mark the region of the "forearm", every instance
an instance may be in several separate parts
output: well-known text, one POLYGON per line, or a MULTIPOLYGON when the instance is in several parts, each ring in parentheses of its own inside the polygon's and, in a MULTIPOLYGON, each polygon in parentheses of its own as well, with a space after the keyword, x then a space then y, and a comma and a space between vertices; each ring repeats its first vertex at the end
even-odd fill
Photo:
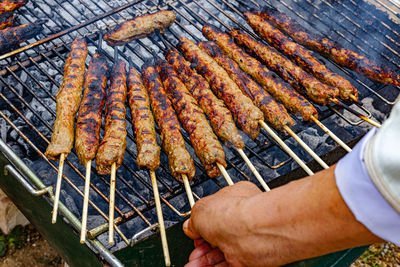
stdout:
POLYGON ((243 217, 248 219, 246 224, 252 231, 252 238, 257 238, 262 245, 274 247, 264 247, 264 251, 275 251, 280 254, 284 251, 292 250, 286 255, 281 256, 288 262, 303 258, 307 258, 339 250, 382 241, 370 232, 361 224, 355 218, 343 200, 336 185, 334 175, 334 165, 332 167, 307 178, 295 181, 266 193, 262 193, 241 202, 241 212, 245 213, 243 217))

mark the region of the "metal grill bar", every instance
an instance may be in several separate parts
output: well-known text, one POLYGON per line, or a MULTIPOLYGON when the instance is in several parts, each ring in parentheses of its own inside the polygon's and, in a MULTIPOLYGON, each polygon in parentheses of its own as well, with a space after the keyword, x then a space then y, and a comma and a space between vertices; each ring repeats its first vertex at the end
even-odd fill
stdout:
MULTIPOLYGON (((90 48, 97 47, 98 33, 113 26, 121 20, 152 11, 170 8, 179 16, 176 23, 166 31, 167 42, 172 45, 182 33, 196 41, 202 41, 201 28, 203 24, 211 22, 205 16, 212 18, 212 23, 221 25, 228 30, 234 25, 241 28, 250 34, 258 38, 245 23, 241 11, 241 0, 234 2, 223 0, 218 1, 214 0, 174 1, 166 2, 161 5, 153 0, 132 2, 125 0, 122 6, 115 8, 106 0, 94 1, 78 0, 80 7, 54 1, 58 9, 53 11, 62 18, 65 13, 71 20, 51 21, 62 30, 56 30, 48 23, 44 24, 46 31, 54 34, 45 39, 31 44, 31 46, 0 57, 5 66, 0 68, 0 82, 14 97, 10 97, 0 90, 0 98, 29 128, 43 143, 48 144, 52 127, 50 121, 54 121, 55 113, 51 106, 56 101, 52 89, 61 86, 58 77, 63 75, 62 64, 70 50, 69 45, 75 36, 85 36, 89 42, 90 48), (45 118, 33 107, 30 99, 34 99, 36 104, 48 112, 50 118, 45 118), (28 118, 21 110, 22 106, 30 111, 32 116, 28 118), (32 84, 28 84, 20 77, 23 73, 32 84), (46 66, 50 66, 56 73, 49 73, 46 66), (39 94, 44 94, 49 101, 43 100, 39 94), (37 77, 42 74, 44 78, 37 77), (45 132, 40 131, 44 128, 45 132)), ((135 218, 139 217, 147 229, 153 229, 152 218, 145 213, 154 208, 154 201, 151 196, 152 187, 148 175, 137 171, 128 159, 136 160, 136 152, 129 145, 126 151, 127 159, 123 163, 118 174, 117 201, 115 210, 119 216, 115 220, 115 224, 119 225, 135 218), (138 189, 129 181, 132 176, 137 183, 138 189), (126 196, 127 192, 134 197, 126 196)), ((246 150, 254 161, 255 159, 273 170, 280 171, 293 160, 277 146, 263 130, 258 140, 246 142, 246 150), (276 149, 283 155, 284 160, 268 162, 261 154, 276 149)), ((164 45, 154 36, 141 40, 137 40, 125 46, 123 50, 118 51, 120 57, 127 61, 132 58, 132 67, 138 68, 147 60, 151 59, 156 52, 161 58, 164 45)), ((161 186, 160 191, 161 200, 178 216, 188 216, 171 203, 173 199, 184 193, 184 187, 173 179, 165 163, 162 163, 159 170, 158 181, 161 186)), ((252 180, 241 167, 243 162, 236 150, 227 148, 227 156, 228 170, 237 174, 236 180, 252 180)), ((57 167, 43 155, 42 149, 34 142, 24 130, 20 130, 1 110, 0 115, 35 152, 57 172, 57 167)), ((84 179, 84 174, 79 170, 83 167, 78 164, 73 150, 66 163, 79 178, 75 179, 64 174, 63 178, 72 189, 81 196, 83 195, 76 183, 84 179)), ((351 72, 344 69, 333 63, 333 65, 358 84, 364 91, 365 95, 371 93, 389 105, 394 104, 379 93, 381 88, 374 85, 368 85, 351 72)), ((108 180, 104 176, 94 175, 91 184, 92 191, 106 204, 110 201, 102 192, 96 181, 104 187, 110 186, 108 180)), ((100 203, 89 201, 90 206, 107 221, 89 232, 89 237, 95 238, 107 229, 108 217, 99 207, 100 203)), ((322 119, 328 118, 336 113, 351 124, 358 125, 363 121, 352 121, 340 113, 334 106, 330 107, 317 107, 322 119)), ((315 27, 306 17, 295 10, 307 11, 296 1, 280 1, 284 7, 309 24, 315 27)), ((400 57, 393 46, 397 48, 399 44, 392 38, 385 36, 385 41, 377 40, 392 55, 381 54, 393 58, 400 57)), ((27 7, 27 11, 17 11, 24 21, 34 21, 35 12, 27 7)), ((350 32, 342 29, 339 25, 334 32, 352 45, 348 36, 357 37, 350 32)), ((127 111, 128 144, 135 144, 135 138, 131 133, 131 115, 127 111)), ((207 180, 206 175, 200 174, 191 182, 195 188, 207 180)), ((306 125, 296 118, 296 132, 303 131, 306 125)), ((113 51, 108 46, 104 46, 108 59, 113 62, 113 51)), ((37 10, 44 16, 51 20, 52 16, 39 6, 37 10)), ((317 11, 321 10, 308 0, 304 0, 308 7, 317 11)), ((200 172, 205 173, 199 161, 196 157, 195 163, 200 172)), ((279 133, 290 147, 292 139, 279 133)), ((218 188, 223 187, 220 179, 212 179, 218 188)), ((359 28, 357 21, 352 21, 349 16, 343 17, 359 28)), ((378 49, 366 40, 362 40, 369 48, 378 49)), ((189 147, 190 140, 186 132, 182 133, 189 147)), ((89 57, 93 56, 93 48, 89 49, 89 57)), ((326 22, 313 15, 321 24, 326 22)), ((326 19, 333 24, 337 24, 333 19, 326 19)), ((357 50, 366 51, 361 47, 357 46, 357 50)), ((263 4, 270 4, 267 0, 263 0, 263 4)), ((350 7, 345 6, 346 10, 353 11, 350 7)), ((122 238, 126 241, 123 233, 119 232, 122 238)), ((323 2, 328 8, 331 3, 323 2)), ((392 30, 386 24, 385 29, 392 30)))

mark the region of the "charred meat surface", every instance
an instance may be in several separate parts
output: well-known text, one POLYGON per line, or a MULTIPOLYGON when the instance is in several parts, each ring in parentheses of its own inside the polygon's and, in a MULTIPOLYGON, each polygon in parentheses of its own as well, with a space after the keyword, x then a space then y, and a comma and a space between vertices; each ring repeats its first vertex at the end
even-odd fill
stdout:
POLYGON ((214 178, 221 174, 217 164, 218 163, 226 167, 225 154, 223 149, 207 120, 202 109, 198 105, 196 101, 179 78, 171 65, 164 61, 157 61, 157 70, 163 82, 165 90, 175 109, 179 119, 183 127, 189 135, 193 147, 197 156, 202 163, 209 177, 214 178))
POLYGON ((290 58, 297 64, 323 82, 339 89, 339 94, 342 99, 348 100, 352 94, 356 98, 358 95, 358 91, 347 79, 328 70, 325 65, 312 55, 312 53, 300 45, 292 41, 288 38, 278 29, 274 27, 259 16, 248 12, 245 14, 249 24, 254 30, 257 33, 270 44, 282 52, 290 58))
POLYGON ((15 23, 15 17, 13 12, 11 11, 9 12, 7 12, 0 14, 0 30, 2 30, 11 26, 15 23))
POLYGON ((203 110, 207 116, 213 129, 217 136, 227 144, 235 147, 239 149, 244 149, 245 145, 232 117, 232 115, 223 102, 215 96, 211 90, 207 81, 194 70, 190 67, 190 63, 185 60, 183 56, 182 57, 176 49, 170 49, 166 54, 166 58, 175 70, 178 76, 203 110))
POLYGON ((297 114, 297 113, 301 114, 304 120, 307 121, 311 120, 311 116, 318 117, 317 111, 310 102, 284 82, 276 75, 254 58, 248 55, 245 51, 235 44, 228 34, 226 34, 211 26, 205 26, 203 29, 203 35, 211 41, 213 41, 230 57, 247 73, 254 78, 257 82, 261 84, 265 90, 269 92, 276 100, 280 102, 291 112, 297 114))
POLYGON ((154 118, 150 108, 150 102, 148 94, 143 84, 141 74, 133 68, 131 68, 128 77, 128 100, 131 111, 133 130, 136 136, 137 154, 137 163, 140 168, 146 168, 155 171, 160 166, 160 148, 157 143, 154 118))
POLYGON ((160 128, 162 146, 168 157, 169 163, 169 168, 172 174, 178 181, 183 182, 182 175, 186 175, 190 181, 195 176, 195 168, 193 160, 186 148, 184 140, 181 133, 179 122, 171 103, 165 91, 161 80, 153 65, 147 62, 142 68, 143 81, 147 90, 148 90, 150 99, 151 107, 157 123, 160 128))
POLYGON ((272 48, 254 39, 247 34, 239 30, 233 30, 229 32, 237 44, 244 47, 252 54, 261 58, 268 67, 276 73, 293 87, 306 95, 313 101, 321 105, 326 105, 332 101, 330 100, 336 98, 339 92, 337 88, 326 85, 305 71, 288 59, 272 48))
POLYGON ((123 45, 135 39, 143 38, 153 33, 156 29, 163 31, 164 27, 168 27, 174 23, 176 16, 174 12, 170 11, 159 11, 152 14, 141 16, 118 25, 115 28, 104 35, 104 39, 108 44, 112 46, 116 46, 123 45))
POLYGON ((80 105, 78 118, 76 125, 75 147, 77 155, 81 164, 85 166, 89 160, 93 160, 96 156, 99 145, 99 141, 100 129, 102 121, 102 115, 106 97, 107 75, 107 61, 106 56, 100 53, 96 53, 92 58, 85 76, 84 89, 83 97, 80 105))
POLYGON ((269 8, 265 8, 260 12, 256 13, 271 22, 276 27, 287 33, 295 41, 324 56, 333 60, 338 64, 344 67, 354 70, 363 75, 375 81, 386 84, 391 84, 396 86, 400 85, 400 75, 386 66, 380 66, 369 60, 364 56, 359 54, 356 52, 345 48, 338 43, 331 40, 319 34, 311 33, 302 26, 288 17, 284 14, 275 9, 269 8))
POLYGON ((53 128, 53 132, 50 143, 46 150, 45 155, 52 160, 57 160, 62 153, 69 154, 72 148, 74 139, 74 123, 76 114, 79 108, 82 92, 82 88, 84 80, 85 68, 85 60, 88 54, 86 41, 83 39, 75 39, 72 44, 70 53, 64 65, 64 74, 63 81, 58 91, 56 98, 57 105, 56 112, 56 119, 53 128))
POLYGON ((226 105, 232 113, 235 120, 244 132, 254 139, 259 135, 259 121, 264 119, 263 117, 263 113, 254 105, 249 97, 243 94, 234 81, 231 80, 227 72, 211 58, 208 54, 203 51, 194 43, 184 37, 180 37, 180 45, 184 55, 195 67, 198 72, 204 76, 217 96, 224 101, 226 105))
POLYGON ((38 24, 34 23, 29 23, 23 25, 12 27, 7 28, 0 31, 0 54, 6 53, 16 48, 19 44, 24 42, 29 39, 34 37, 42 31, 42 27, 38 24))
POLYGON ((117 170, 122 163, 125 153, 127 132, 126 127, 126 122, 125 118, 126 114, 126 110, 125 105, 127 92, 126 79, 126 66, 125 62, 121 60, 117 60, 114 65, 110 79, 110 85, 107 94, 106 108, 105 131, 103 139, 100 144, 96 157, 96 169, 99 174, 111 174, 111 165, 115 162, 117 170))
POLYGON ((283 105, 276 103, 272 96, 267 92, 257 83, 253 80, 244 72, 240 68, 237 63, 223 53, 214 42, 202 42, 198 45, 206 52, 220 65, 227 71, 233 81, 238 85, 242 92, 249 96, 264 114, 265 120, 276 129, 282 130, 285 125, 292 126, 294 122, 283 105))
POLYGON ((28 0, 1 0, 0 3, 0 14, 4 13, 5 12, 13 11, 23 6, 28 3, 28 0))

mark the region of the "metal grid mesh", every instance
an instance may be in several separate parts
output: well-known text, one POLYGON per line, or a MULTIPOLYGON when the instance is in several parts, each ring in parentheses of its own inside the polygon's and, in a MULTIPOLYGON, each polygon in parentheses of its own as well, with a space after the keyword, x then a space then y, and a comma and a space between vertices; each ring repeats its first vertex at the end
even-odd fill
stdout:
MULTIPOLYGON (((121 20, 161 9, 169 9, 177 12, 177 22, 167 31, 166 35, 173 45, 179 35, 184 35, 195 41, 202 40, 201 31, 202 24, 211 23, 221 28, 239 27, 251 33, 251 29, 246 25, 239 9, 244 7, 241 1, 211 0, 175 1, 160 3, 153 1, 140 1, 134 4, 127 1, 118 1, 119 9, 105 1, 84 1, 79 0, 76 5, 70 5, 68 1, 61 4, 56 1, 45 1, 49 7, 54 7, 55 13, 48 12, 42 6, 37 14, 28 8, 19 11, 21 21, 34 21, 35 17, 41 18, 48 17, 49 21, 45 25, 45 32, 56 34, 63 30, 68 30, 64 35, 51 37, 49 41, 13 56, 9 56, 1 62, 0 77, 1 86, 0 99, 11 113, 0 112, 1 116, 27 146, 34 149, 31 155, 21 155, 44 160, 47 164, 35 171, 49 184, 54 183, 58 166, 45 158, 43 154, 50 139, 53 123, 55 119, 55 95, 61 82, 63 72, 62 67, 69 51, 69 44, 76 36, 87 36, 89 43, 89 58, 94 54, 98 40, 97 32, 107 27, 111 27, 121 20), (75 26, 80 30, 67 29, 75 26), (48 171, 49 165, 54 171, 48 171), (60 17, 54 20, 54 15, 60 17)), ((367 48, 383 58, 382 62, 398 69, 400 60, 397 50, 400 42, 396 38, 400 36, 388 21, 381 21, 378 28, 375 24, 366 29, 357 16, 358 12, 372 13, 364 5, 360 5, 351 0, 338 2, 345 12, 336 11, 337 7, 326 1, 319 1, 319 6, 308 0, 300 1, 260 1, 261 5, 271 5, 277 7, 301 23, 318 32, 338 40, 347 47, 369 54, 367 48), (365 32, 371 38, 359 40, 357 31, 365 32), (354 29, 342 26, 338 21, 353 25, 354 29), (322 15, 331 9, 334 14, 322 15)), ((128 221, 118 233, 127 241, 123 233, 130 220, 139 226, 133 235, 146 228, 152 228, 155 218, 151 211, 154 205, 150 180, 146 171, 139 171, 135 163, 136 151, 130 115, 127 111, 128 143, 124 162, 117 174, 116 208, 117 224, 128 221)), ((260 137, 254 141, 245 137, 246 147, 245 151, 270 180, 289 171, 295 163, 262 131, 260 137)), ((328 67, 350 79, 359 90, 361 99, 369 97, 384 104, 382 114, 387 113, 399 89, 394 87, 377 85, 368 80, 338 66, 332 62, 327 62, 328 67)), ((163 203, 173 211, 177 217, 182 216, 182 210, 188 210, 188 206, 175 199, 182 197, 183 187, 175 181, 169 173, 164 154, 162 164, 157 172, 159 188, 163 203)), ((360 130, 351 126, 361 124, 359 120, 348 114, 343 116, 334 105, 327 107, 318 107, 322 122, 346 126, 331 129, 345 141, 351 140, 364 132, 367 126, 360 130), (351 125, 346 125, 335 114, 342 116, 351 125)), ((162 56, 163 43, 154 36, 132 42, 119 51, 120 57, 126 60, 131 57, 137 66, 142 65, 155 52, 162 56)), ((108 177, 93 174, 90 199, 91 213, 103 217, 105 223, 108 219, 104 207, 108 202, 108 177)), ((68 187, 82 197, 84 176, 83 166, 79 165, 74 150, 66 161, 67 167, 65 171, 63 187, 68 187)), ((246 169, 237 152, 225 147, 229 171, 236 180, 254 180, 246 169)), ((208 191, 197 185, 208 181, 203 172, 199 160, 195 158, 197 175, 192 182, 194 189, 200 196, 208 194, 223 186, 219 178, 212 181, 217 185, 208 191)), ((295 132, 303 133, 314 126, 310 124, 296 120, 295 132)), ((298 147, 292 139, 279 134, 292 149, 298 147)), ((107 53, 109 60, 113 61, 113 49, 104 44, 103 48, 107 53)), ((91 232, 96 237, 106 229, 102 225, 91 232)), ((382 8, 396 17, 397 12, 381 3, 382 8)), ((184 137, 191 154, 194 155, 188 136, 185 132, 184 137)), ((311 158, 303 152, 297 151, 308 162, 311 158)), ((327 152, 316 147, 316 152, 320 155, 327 152)), ((69 202, 68 196, 64 196, 61 201, 69 202)), ((373 19, 379 22, 377 15, 372 15, 373 19)))

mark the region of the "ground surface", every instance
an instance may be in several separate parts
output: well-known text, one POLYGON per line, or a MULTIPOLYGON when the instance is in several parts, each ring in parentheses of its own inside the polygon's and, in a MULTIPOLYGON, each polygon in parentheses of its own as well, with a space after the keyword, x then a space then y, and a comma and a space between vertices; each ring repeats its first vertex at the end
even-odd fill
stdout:
MULTIPOLYGON (((25 227, 16 227, 8 236, 0 235, 0 267, 12 266, 13 267, 46 267, 53 266, 60 267, 64 266, 64 262, 60 256, 51 248, 47 242, 36 230, 33 226, 29 225, 25 227)), ((350 266, 353 267, 376 267, 384 266, 391 267, 400 266, 400 248, 388 243, 383 243, 373 245, 350 266)))

